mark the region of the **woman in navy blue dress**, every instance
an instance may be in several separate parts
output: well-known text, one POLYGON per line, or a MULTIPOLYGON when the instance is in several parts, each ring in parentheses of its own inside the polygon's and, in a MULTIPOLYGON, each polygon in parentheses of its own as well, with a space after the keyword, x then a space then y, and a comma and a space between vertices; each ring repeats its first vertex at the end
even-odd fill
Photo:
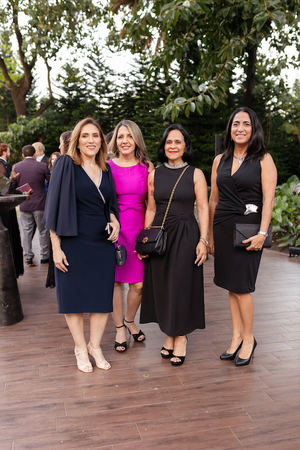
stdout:
POLYGON ((112 304, 115 267, 115 251, 113 243, 118 239, 119 225, 115 190, 110 170, 106 164, 107 146, 101 127, 95 120, 88 118, 78 122, 73 131, 68 152, 57 160, 52 173, 45 212, 45 222, 51 236, 59 312, 64 314, 75 344, 75 352, 78 370, 90 373, 93 369, 88 356, 94 357, 97 367, 106 370, 111 366, 104 358, 100 345, 108 316, 112 311, 112 304), (83 313, 90 313, 90 339, 87 346, 84 335, 83 313))

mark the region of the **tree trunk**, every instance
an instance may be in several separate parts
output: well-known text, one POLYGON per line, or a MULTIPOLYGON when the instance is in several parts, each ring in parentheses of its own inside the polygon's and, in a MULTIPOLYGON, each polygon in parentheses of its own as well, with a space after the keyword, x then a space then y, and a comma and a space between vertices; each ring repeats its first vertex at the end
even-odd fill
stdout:
POLYGON ((40 116, 48 107, 54 103, 54 97, 50 97, 47 101, 45 101, 35 113, 34 116, 35 118, 40 116))
POLYGON ((245 88, 243 98, 243 102, 244 106, 246 106, 250 107, 253 105, 254 101, 254 96, 253 92, 255 87, 256 82, 255 78, 256 70, 256 62, 257 50, 257 46, 252 46, 248 45, 246 51, 248 55, 248 59, 246 73, 246 77, 245 88))
POLYGON ((17 88, 13 88, 10 90, 12 99, 13 101, 17 117, 22 116, 26 116, 26 93, 23 93, 21 89, 16 87, 17 88))

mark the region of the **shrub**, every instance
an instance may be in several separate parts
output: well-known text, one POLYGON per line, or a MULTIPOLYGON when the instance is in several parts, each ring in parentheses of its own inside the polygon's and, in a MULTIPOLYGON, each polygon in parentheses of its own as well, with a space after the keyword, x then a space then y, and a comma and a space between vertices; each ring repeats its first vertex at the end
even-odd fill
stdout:
POLYGON ((11 164, 21 159, 21 150, 23 146, 43 139, 47 129, 47 122, 42 116, 37 118, 31 119, 24 117, 19 117, 16 122, 10 125, 8 131, 0 133, 0 141, 4 142, 10 146, 12 151, 11 158, 11 164))
POLYGON ((278 237, 278 247, 295 246, 300 246, 300 195, 297 195, 295 191, 295 186, 299 183, 299 179, 295 174, 288 179, 286 183, 279 185, 276 189, 275 200, 272 218, 272 222, 273 231, 278 237))

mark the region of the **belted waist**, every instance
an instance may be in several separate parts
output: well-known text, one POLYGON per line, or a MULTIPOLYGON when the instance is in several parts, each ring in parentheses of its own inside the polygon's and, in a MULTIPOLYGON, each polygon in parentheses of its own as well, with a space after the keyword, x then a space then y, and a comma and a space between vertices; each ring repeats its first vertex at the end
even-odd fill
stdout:
POLYGON ((257 213, 261 212, 259 210, 259 206, 251 203, 249 203, 245 205, 245 208, 244 215, 248 215, 252 213, 257 213))

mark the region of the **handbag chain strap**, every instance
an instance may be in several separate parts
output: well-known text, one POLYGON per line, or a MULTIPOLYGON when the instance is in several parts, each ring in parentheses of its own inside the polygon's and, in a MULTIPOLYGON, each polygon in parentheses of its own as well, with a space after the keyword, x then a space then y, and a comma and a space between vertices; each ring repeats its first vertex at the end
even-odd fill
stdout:
POLYGON ((181 173, 176 182, 172 190, 168 203, 164 216, 163 221, 161 226, 154 226, 150 228, 159 228, 163 229, 165 224, 166 219, 171 205, 176 188, 182 177, 186 171, 189 167, 189 165, 187 165, 181 173))

